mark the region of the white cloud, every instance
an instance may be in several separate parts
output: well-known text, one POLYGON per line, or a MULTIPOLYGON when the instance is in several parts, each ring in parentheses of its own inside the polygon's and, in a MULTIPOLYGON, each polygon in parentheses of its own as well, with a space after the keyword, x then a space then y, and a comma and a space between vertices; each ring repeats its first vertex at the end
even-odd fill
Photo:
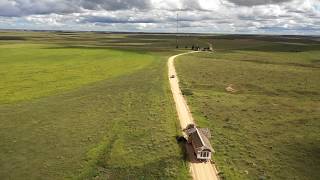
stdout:
POLYGON ((263 3, 250 0, 145 0, 93 0, 89 1, 75 0, 44 0, 40 1, 26 0, 0 0, 0 28, 62 29, 89 30, 136 31, 175 32, 175 25, 176 11, 180 9, 179 13, 180 25, 180 32, 193 32, 254 33, 279 33, 286 34, 290 33, 311 34, 320 34, 320 0, 295 0, 291 1, 283 0, 268 0, 263 3))

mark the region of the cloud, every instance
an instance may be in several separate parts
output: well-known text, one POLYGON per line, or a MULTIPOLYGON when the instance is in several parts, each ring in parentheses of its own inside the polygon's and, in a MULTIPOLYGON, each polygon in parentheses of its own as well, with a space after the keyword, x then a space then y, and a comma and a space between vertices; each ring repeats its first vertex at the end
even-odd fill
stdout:
POLYGON ((130 24, 143 23, 157 23, 161 22, 160 20, 156 20, 155 18, 148 17, 134 18, 129 16, 125 17, 123 16, 121 17, 117 16, 118 17, 112 16, 99 16, 93 15, 95 16, 88 15, 90 16, 83 16, 81 22, 84 23, 92 23, 105 24, 109 24, 114 23, 112 24, 126 23, 130 24))
POLYGON ((184 32, 245 33, 266 33, 270 34, 275 33, 306 34, 320 34, 320 0, 214 0, 110 0, 4 0, 0 0, 0 28, 54 29, 122 31, 174 32, 176 31, 176 14, 179 10, 180 32, 184 32))
POLYGON ((293 1, 291 0, 228 0, 228 1, 237 5, 244 6, 255 6, 260 5, 273 4, 277 4, 287 2, 293 1))
POLYGON ((78 0, 77 2, 82 8, 90 10, 113 10, 118 10, 137 9, 146 9, 150 8, 150 4, 151 5, 149 0, 78 0))
POLYGON ((72 13, 81 12, 84 10, 103 10, 114 11, 118 10, 139 9, 148 9, 150 6, 150 0, 0 0, 0 16, 8 16, 6 17, 15 16, 20 16, 40 14, 53 14, 51 13, 60 14, 68 14, 72 13))
POLYGON ((0 16, 17 16, 15 17, 22 16, 36 14, 47 14, 54 13, 63 14, 76 12, 80 10, 80 8, 75 4, 71 1, 59 0, 43 0, 39 1, 33 0, 1 0, 0 5, 0 16))

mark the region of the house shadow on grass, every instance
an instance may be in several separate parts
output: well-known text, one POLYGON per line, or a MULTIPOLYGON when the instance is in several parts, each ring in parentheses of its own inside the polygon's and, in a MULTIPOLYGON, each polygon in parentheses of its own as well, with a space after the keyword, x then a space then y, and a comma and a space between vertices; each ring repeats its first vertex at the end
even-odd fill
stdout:
POLYGON ((179 146, 183 155, 185 161, 193 163, 202 163, 202 161, 199 161, 196 157, 194 150, 191 144, 187 142, 187 140, 182 136, 176 136, 176 139, 179 146))

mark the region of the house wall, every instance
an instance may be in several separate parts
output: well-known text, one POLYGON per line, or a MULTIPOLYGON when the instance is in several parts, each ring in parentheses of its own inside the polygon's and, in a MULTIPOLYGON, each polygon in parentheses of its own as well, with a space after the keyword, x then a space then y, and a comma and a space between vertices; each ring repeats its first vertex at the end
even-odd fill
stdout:
POLYGON ((210 160, 211 158, 211 151, 205 150, 203 151, 199 151, 195 154, 197 154, 197 159, 210 160), (208 155, 204 157, 203 155, 208 155))

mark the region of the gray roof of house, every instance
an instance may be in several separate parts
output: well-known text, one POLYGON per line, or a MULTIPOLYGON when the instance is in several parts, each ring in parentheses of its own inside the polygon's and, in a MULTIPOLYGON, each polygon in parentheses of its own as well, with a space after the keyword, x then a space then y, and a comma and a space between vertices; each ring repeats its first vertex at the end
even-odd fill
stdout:
POLYGON ((206 135, 201 129, 196 129, 196 131, 192 132, 190 135, 192 139, 192 142, 196 149, 208 149, 213 152, 214 151, 207 136, 206 135))

